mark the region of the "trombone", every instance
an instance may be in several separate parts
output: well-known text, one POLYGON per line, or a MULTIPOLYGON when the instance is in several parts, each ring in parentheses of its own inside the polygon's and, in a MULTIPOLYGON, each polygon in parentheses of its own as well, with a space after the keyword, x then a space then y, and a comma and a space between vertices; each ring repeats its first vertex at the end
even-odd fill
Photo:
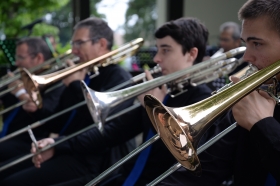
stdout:
MULTIPOLYGON (((133 157, 150 145, 152 144, 160 138, 158 134, 156 134, 137 148, 130 153, 126 156, 117 162, 112 166, 106 170, 97 177, 87 184, 88 185, 95 185, 97 184, 105 178, 111 173, 115 170, 120 166, 133 157)), ((212 78, 207 78, 209 77, 206 73, 205 77, 205 81, 201 81, 200 79, 202 78, 198 78, 196 83, 194 84, 198 85, 204 83, 206 83, 212 81, 212 78)), ((256 68, 252 67, 240 78, 243 79, 253 72, 256 72, 256 68)), ((206 144, 212 144, 212 143, 217 141, 217 139, 221 138, 222 136, 221 137, 217 137, 212 140, 216 140, 214 141, 210 141, 206 144)), ((201 149, 207 148, 208 146, 205 147, 201 146, 201 149)), ((230 72, 229 70, 228 73, 229 73, 234 70, 233 68, 230 72)), ((246 69, 248 69, 247 66, 246 69)), ((173 167, 172 171, 174 169, 173 167)), ((205 71, 207 71, 206 69, 205 71)), ((219 70, 220 72, 220 69, 219 70)))
MULTIPOLYGON (((86 101, 82 101, 82 102, 76 104, 59 112, 48 117, 39 121, 33 123, 29 125, 32 130, 33 129, 36 128, 45 124, 46 122, 51 120, 65 113, 77 108, 86 104, 86 101)), ((138 75, 125 82, 115 86, 116 87, 111 88, 105 92, 110 91, 114 91, 124 87, 133 83, 138 83, 141 81, 145 81, 145 73, 142 73, 138 75)), ((0 138, 0 143, 25 132, 29 130, 28 129, 29 127, 25 127, 19 130, 0 138)), ((161 72, 161 68, 158 66, 156 66, 150 70, 150 72, 152 75, 156 75, 160 73, 161 72)), ((136 108, 141 105, 139 104, 135 104, 134 106, 128 107, 132 109, 135 108, 136 108)), ((98 123, 98 121, 93 121, 96 123, 98 123)))
MULTIPOLYGON (((201 137, 205 132, 217 118, 234 104, 264 83, 280 72, 280 61, 277 62, 268 67, 257 72, 257 69, 253 67, 247 71, 245 75, 240 78, 243 80, 229 87, 225 88, 214 95, 197 103, 185 107, 177 108, 173 108, 165 106, 152 95, 146 95, 144 99, 147 112, 158 134, 157 134, 112 166, 86 185, 95 185, 104 179, 109 174, 129 159, 154 142, 160 138, 161 138, 174 156, 179 162, 173 166, 149 185, 154 185, 182 166, 183 166, 199 175, 201 169, 196 152, 196 148, 201 137)), ((197 150, 197 153, 200 153, 236 127, 236 122, 222 132, 213 138, 197 150)), ((276 84, 268 87, 269 94, 273 94, 276 88, 276 84)), ((279 103, 279 97, 275 96, 274 97, 279 103)))
POLYGON ((26 69, 22 69, 21 74, 24 85, 32 101, 36 104, 38 108, 42 108, 42 99, 39 91, 41 87, 46 86, 64 78, 64 77, 82 69, 92 67, 95 74, 98 74, 98 67, 103 66, 105 66, 119 62, 121 59, 125 58, 129 53, 129 55, 133 55, 143 44, 144 40, 142 38, 138 38, 124 45, 119 48, 108 53, 93 60, 75 65, 65 69, 50 74, 39 76, 35 75, 31 75, 26 69))
MULTIPOLYGON (((43 70, 42 74, 53 72, 55 70, 60 69, 67 66, 65 62, 51 64, 58 60, 55 59, 67 60, 65 59, 73 59, 75 62, 79 60, 77 57, 73 58, 75 57, 71 54, 71 50, 68 50, 67 52, 59 56, 57 57, 59 58, 54 58, 50 59, 43 63, 37 66, 30 69, 28 70, 31 72, 35 72, 39 70, 43 70)), ((0 87, 3 87, 11 83, 16 80, 21 78, 21 76, 19 73, 19 68, 12 72, 15 73, 15 76, 8 78, 6 77, 8 76, 4 76, 5 81, 4 79, 1 83, 0 81, 0 87)), ((28 101, 24 100, 9 107, 4 110, 0 111, 0 115, 2 115, 7 112, 17 107, 21 106, 27 102, 28 101)), ((0 97, 23 85, 24 84, 20 83, 7 89, 1 92, 0 93, 0 97)))
MULTIPOLYGON (((60 70, 60 71, 45 75, 32 75, 26 68, 22 69, 21 73, 21 77, 25 88, 30 96, 31 100, 36 104, 38 108, 42 108, 42 98, 40 93, 40 89, 49 85, 61 79, 70 74, 87 67, 92 66, 96 76, 98 73, 98 66, 106 66, 110 64, 114 64, 126 57, 132 55, 142 46, 144 41, 142 38, 138 38, 125 45, 98 58, 93 60, 60 70)), ((17 107, 25 104, 28 100, 25 100, 9 107, 2 111, 0 111, 0 115, 1 115, 17 107)), ((40 69, 37 66, 36 69, 40 69)), ((95 77, 94 75, 90 78, 95 77)))
MULTIPOLYGON (((47 69, 51 68, 51 70, 56 70, 64 66, 65 65, 61 63, 57 63, 57 60, 58 59, 68 59, 72 57, 71 52, 73 50, 69 49, 63 54, 62 54, 55 58, 52 58, 37 66, 30 69, 29 68, 30 73, 36 72, 38 70, 43 69, 47 69), (51 64, 55 62, 56 62, 56 64, 53 65, 51 64)), ((0 87, 1 88, 9 84, 18 79, 20 79, 20 69, 18 68, 12 72, 15 75, 12 77, 8 77, 10 76, 6 75, 2 77, 1 76, 0 87)), ((44 72, 47 73, 49 73, 49 71, 44 72)), ((1 95, 3 95, 3 93, 0 94, 1 95)))
MULTIPOLYGON (((178 108, 171 108, 165 106, 154 97, 150 95, 146 95, 145 98, 146 110, 155 128, 163 141, 173 155, 185 168, 199 173, 202 170, 196 154, 198 143, 204 133, 219 116, 226 111, 237 102, 267 81, 269 80, 280 72, 280 60, 273 64, 251 75, 243 80, 220 92, 214 95, 209 98, 189 106, 178 108), (170 139, 173 139, 172 143, 170 139)), ((280 98, 274 93, 277 93, 276 86, 276 78, 273 78, 274 83, 269 86, 268 92, 278 103, 280 98)))
POLYGON ((246 49, 246 47, 240 47, 222 54, 215 58, 202 62, 191 67, 168 75, 159 77, 141 84, 128 88, 117 91, 105 93, 94 91, 87 87, 83 80, 81 84, 83 91, 84 95, 90 112, 95 121, 99 121, 103 124, 108 113, 111 108, 124 101, 164 84, 169 82, 170 88, 171 96, 176 96, 183 92, 183 90, 186 84, 190 84, 195 85, 195 83, 202 83, 206 81, 205 77, 205 73, 210 74, 208 81, 214 79, 216 79, 224 74, 229 74, 228 70, 232 70, 241 63, 239 60, 239 64, 234 63, 236 60, 233 59, 223 60, 244 52, 246 49), (227 66, 222 70, 218 71, 213 76, 213 71, 221 68, 227 66), (178 94, 173 94, 176 90, 180 90, 178 94), (229 69, 227 65, 230 65, 229 69))

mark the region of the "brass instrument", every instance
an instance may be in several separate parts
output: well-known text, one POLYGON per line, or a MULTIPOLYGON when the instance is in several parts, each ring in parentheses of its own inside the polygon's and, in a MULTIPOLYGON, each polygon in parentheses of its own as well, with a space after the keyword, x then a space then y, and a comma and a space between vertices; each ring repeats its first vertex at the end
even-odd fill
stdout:
POLYGON ((142 46, 144 40, 142 38, 138 38, 124 45, 117 49, 97 58, 93 60, 75 65, 60 71, 53 73, 45 75, 40 76, 32 75, 25 69, 24 68, 21 72, 22 80, 24 84, 25 88, 30 96, 33 102, 40 108, 42 107, 42 99, 39 91, 42 87, 53 83, 66 77, 66 76, 85 68, 93 67, 93 72, 94 70, 97 74, 98 72, 98 67, 101 66, 105 66, 110 64, 119 62, 122 58, 127 57, 127 55, 133 55, 136 51, 138 49, 142 46))
MULTIPOLYGON (((49 73, 61 68, 66 67, 65 59, 72 59, 75 61, 79 60, 78 59, 77 57, 73 57, 73 56, 70 49, 63 54, 55 58, 50 59, 39 65, 28 70, 31 73, 38 71, 41 71, 42 74, 47 73, 49 73), (61 62, 57 64, 57 60, 61 62)), ((0 83, 0 87, 4 87, 9 84, 21 78, 20 71, 21 70, 17 69, 14 72, 13 70, 14 76, 10 77, 7 75, 1 78, 2 80, 0 83)), ((15 85, 0 92, 0 97, 10 92, 19 87, 23 86, 23 83, 19 83, 15 85)), ((21 106, 27 102, 26 100, 24 101, 22 101, 9 107, 4 110, 0 111, 0 115, 1 115, 17 107, 21 106)))
MULTIPOLYGON (((7 112, 17 107, 24 105, 26 102, 27 104, 27 100, 23 100, 15 104, 10 106, 10 107, 3 109, 5 110, 0 111, 0 115, 2 115, 7 112)), ((66 67, 66 63, 64 62, 58 65, 57 64, 53 65, 45 69, 47 70, 42 72, 45 73, 51 72, 59 68, 63 68, 66 67)), ((16 85, 1 92, 0 91, 0 96, 4 95, 4 94, 8 93, 17 88, 23 86, 23 85, 24 84, 20 83, 16 85)), ((45 63, 38 66, 35 66, 37 67, 32 69, 41 69, 46 67, 44 66, 48 64, 45 64, 45 63)), ((73 62, 76 62, 80 59, 76 57, 72 57, 73 62)), ((58 86, 61 86, 59 85, 52 87, 45 91, 50 91, 54 89, 58 86)), ((66 57, 66 59, 69 59, 69 57, 66 57)), ((18 75, 19 77, 21 76, 19 75, 18 75)), ((7 80, 6 82, 8 82, 7 80)))
MULTIPOLYGON (((195 81, 202 83, 203 82, 201 78, 203 76, 210 73, 213 74, 213 71, 221 68, 228 65, 237 66, 243 61, 238 61, 238 64, 235 59, 223 60, 225 59, 244 52, 247 47, 239 47, 222 54, 215 58, 205 61, 183 70, 164 76, 159 77, 149 81, 124 89, 118 91, 103 93, 91 90, 82 80, 81 84, 86 101, 90 112, 95 122, 96 121, 100 121, 103 126, 108 113, 111 108, 124 101, 146 92, 159 86, 169 82, 171 94, 175 90, 179 90, 180 93, 175 94, 175 96, 181 93, 183 88, 186 84, 190 84, 195 85, 195 81), (192 82, 192 78, 194 79, 192 82)), ((224 71, 222 70, 218 74, 222 75, 225 73, 229 73, 225 71, 231 69, 233 68, 225 68, 224 71)))
POLYGON ((184 167, 200 175, 201 168, 199 160, 196 153, 197 146, 200 139, 205 132, 218 117, 246 95, 247 95, 267 81, 280 72, 280 61, 278 61, 273 64, 251 75, 243 80, 220 92, 204 100, 189 106, 178 108, 165 107, 161 102, 151 95, 146 95, 144 99, 148 115, 160 137, 173 155, 184 167))
MULTIPOLYGON (((121 166, 122 165, 127 161, 136 155, 147 147, 152 144, 160 138, 158 134, 156 134, 148 140, 132 151, 127 155, 121 159, 112 166, 103 172, 98 176, 86 185, 86 186, 95 185, 97 184, 104 179, 111 173, 121 166)), ((216 137, 212 140, 210 140, 204 145, 199 148, 198 151, 199 153, 199 150, 203 150, 209 146, 209 144, 212 144, 225 135, 228 131, 232 129, 232 127, 230 127, 221 135, 216 137)), ((197 85, 201 84, 206 82, 207 79, 211 80, 213 79, 209 78, 208 72, 209 68, 205 69, 207 70, 201 71, 201 74, 205 74, 206 81, 202 81, 198 78, 192 79, 192 84, 197 85)), ((249 75, 250 74, 257 71, 257 69, 252 66, 251 66, 247 73, 246 74, 239 78, 243 79, 249 75)), ((221 69, 218 70, 218 74, 220 71, 225 72, 223 68, 227 69, 229 67, 227 66, 226 66, 221 69)), ((168 170, 170 172, 175 170, 175 166, 168 170)), ((216 71, 212 72, 213 76, 215 77, 216 71)), ((234 74, 234 75, 239 77, 240 72, 237 73, 239 74, 234 74)), ((200 77, 199 72, 196 76, 200 77)), ((233 69, 228 72, 229 73, 235 69, 233 69)), ((228 64, 232 67, 233 64, 228 64)), ((242 73, 245 70, 241 69, 242 73)), ((177 164, 176 168, 180 167, 177 164)), ((232 58, 230 60, 234 61, 232 58)), ((238 66, 238 62, 236 65, 238 66)), ((246 69, 248 69, 247 66, 246 69)))
MULTIPOLYGON (((48 121, 52 120, 52 119, 57 117, 65 113, 77 108, 86 104, 86 101, 82 101, 82 102, 76 104, 59 112, 52 115, 46 118, 36 122, 30 124, 30 128, 33 129, 43 125, 44 124, 48 121)), ((125 82, 115 86, 104 92, 119 90, 119 89, 124 87, 133 83, 138 83, 141 81, 145 81, 145 73, 142 73, 138 75, 125 82)), ((0 143, 25 132, 28 131, 28 127, 25 127, 19 130, 0 138, 0 143)), ((157 75, 157 74, 161 73, 161 68, 158 66, 156 66, 150 70, 150 72, 153 76, 153 74, 157 75)), ((140 106, 140 104, 136 104, 130 109, 140 106)), ((99 123, 99 121, 94 121, 95 123, 99 123)), ((1 116, 1 111, 0 114, 1 116)))
MULTIPOLYGON (((57 59, 63 60, 68 59, 73 57, 73 55, 71 53, 72 49, 68 50, 63 54, 62 54, 55 58, 52 58, 37 66, 30 69, 29 70, 30 73, 32 73, 39 70, 52 69, 50 70, 56 69, 56 70, 60 68, 61 66, 65 66, 65 64, 63 63, 57 63, 57 59)), ((6 75, 1 78, 0 84, 0 88, 1 88, 9 84, 18 79, 20 79, 20 70, 18 67, 16 70, 12 72, 14 75, 15 76, 11 77, 7 75, 6 75)), ((49 71, 48 71, 44 73, 49 73, 49 71)))
MULTIPOLYGON (((41 126, 48 121, 74 109, 75 109, 86 104, 86 101, 82 101, 82 102, 76 104, 59 112, 52 115, 46 118, 31 124, 30 125, 31 129, 37 128, 37 127, 41 126)), ((105 92, 118 90, 128 85, 138 83, 142 81, 146 81, 145 77, 145 73, 142 73, 138 75, 125 82, 115 86, 106 91, 105 92)), ((1 138, 0 139, 0 143, 25 132, 29 129, 26 127, 23 128, 18 130, 1 138)), ((157 75, 161 73, 161 68, 158 66, 154 66, 150 71, 151 74, 153 75, 157 75)), ((131 107, 131 109, 140 106, 140 104, 135 104, 135 105, 131 107)), ((100 121, 95 121, 93 122, 97 123, 100 121)), ((1 116, 1 111, 0 114, 1 116)))

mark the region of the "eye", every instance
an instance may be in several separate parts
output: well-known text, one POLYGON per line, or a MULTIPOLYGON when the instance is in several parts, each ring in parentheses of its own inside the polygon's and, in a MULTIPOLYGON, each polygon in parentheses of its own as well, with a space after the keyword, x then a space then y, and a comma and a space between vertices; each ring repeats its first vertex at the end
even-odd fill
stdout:
POLYGON ((261 46, 261 43, 257 42, 253 42, 253 45, 257 47, 257 46, 261 46))
POLYGON ((169 52, 171 50, 167 49, 163 49, 162 52, 165 54, 169 52))

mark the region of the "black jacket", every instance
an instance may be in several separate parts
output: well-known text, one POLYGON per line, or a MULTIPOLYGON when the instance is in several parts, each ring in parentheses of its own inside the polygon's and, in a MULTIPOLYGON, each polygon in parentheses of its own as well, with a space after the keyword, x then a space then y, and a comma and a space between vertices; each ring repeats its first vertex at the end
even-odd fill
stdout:
MULTIPOLYGON (((56 151, 55 155, 66 154, 74 157, 82 163, 88 166, 88 170, 93 173, 99 172, 113 163, 121 157, 128 153, 130 149, 125 143, 127 140, 117 143, 118 147, 114 148, 108 148, 109 146, 104 145, 105 141, 103 140, 106 135, 106 131, 102 134, 97 128, 94 128, 89 131, 83 133, 76 137, 62 143, 55 147, 56 151), (104 161, 102 167, 96 167, 97 159, 92 156, 101 157, 104 161), (93 145, 86 149, 87 143, 93 143, 93 145), (96 145, 100 148, 95 148, 96 145), (109 157, 110 161, 107 161, 109 157), (115 155, 114 157, 110 155, 115 155)), ((91 89, 102 92, 130 79, 131 77, 129 73, 117 65, 111 65, 99 69, 100 73, 99 75, 90 81, 89 86, 91 89)), ((84 100, 84 98, 80 84, 80 81, 75 81, 68 86, 62 94, 58 109, 59 110, 66 108, 84 100)), ((87 106, 87 104, 76 109, 76 114, 63 135, 68 135, 94 123, 87 106)), ((49 129, 55 132, 59 132, 68 119, 71 113, 71 112, 65 114, 53 121, 51 125, 54 128, 49 129)), ((108 115, 114 114, 132 105, 134 99, 130 99, 116 106, 112 112, 108 115)), ((113 120, 106 123, 104 131, 110 128, 111 132, 118 132, 114 130, 115 122, 117 121, 113 120)), ((109 134, 109 138, 115 139, 109 134)), ((101 164, 101 161, 97 163, 101 164)), ((55 140, 61 139, 59 138, 55 140)))
MULTIPOLYGON (((21 107, 18 112, 12 120, 8 127, 7 134, 9 134, 37 121, 47 117, 54 113, 54 111, 59 101, 61 95, 65 87, 64 85, 61 85, 51 91, 45 93, 45 91, 41 91, 42 99, 42 104, 43 102, 42 108, 37 110, 37 111, 32 113, 24 111, 21 107)), ((1 100, 5 108, 6 108, 19 102, 19 101, 15 96, 11 94, 8 94, 1 98, 1 100)), ((34 132, 36 137, 46 137, 47 134, 45 132, 42 128, 37 128, 34 132)), ((30 136, 26 133, 21 135, 15 138, 22 139, 27 139, 29 143, 31 143, 30 136)), ((14 110, 11 110, 3 115, 3 120, 4 122, 13 111, 14 110)))
MULTIPOLYGON (((130 79, 131 78, 130 74, 123 69, 117 65, 108 65, 110 66, 100 68, 99 70, 100 74, 92 79, 90 81, 88 85, 91 89, 96 91, 103 92, 117 85, 130 79)), ((56 108, 56 112, 58 112, 76 104, 84 100, 82 89, 79 81, 73 81, 63 92, 59 101, 58 107, 56 108)), ((93 124, 93 120, 88 109, 87 105, 84 105, 76 109, 76 113, 74 117, 63 134, 64 135, 68 135, 81 129, 91 124, 93 124)), ((51 121, 46 125, 51 132, 59 133, 65 125, 72 113, 72 111, 64 114, 51 121)), ((129 100, 118 107, 119 110, 121 110, 132 104, 132 100, 129 100)))

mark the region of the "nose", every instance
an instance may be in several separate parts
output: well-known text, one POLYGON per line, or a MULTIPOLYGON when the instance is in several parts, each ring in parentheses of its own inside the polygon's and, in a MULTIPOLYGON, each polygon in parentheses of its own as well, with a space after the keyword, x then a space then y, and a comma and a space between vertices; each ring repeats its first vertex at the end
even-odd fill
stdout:
POLYGON ((79 53, 79 50, 75 47, 72 46, 72 53, 76 55, 79 53))
POLYGON ((159 62, 160 64, 161 60, 159 56, 158 52, 157 52, 153 59, 154 62, 158 64, 159 62))
POLYGON ((255 56, 249 48, 247 47, 245 52, 243 56, 243 60, 252 64, 254 64, 256 60, 256 57, 255 56))
POLYGON ((15 66, 19 67, 20 65, 20 61, 18 60, 15 61, 15 66))

